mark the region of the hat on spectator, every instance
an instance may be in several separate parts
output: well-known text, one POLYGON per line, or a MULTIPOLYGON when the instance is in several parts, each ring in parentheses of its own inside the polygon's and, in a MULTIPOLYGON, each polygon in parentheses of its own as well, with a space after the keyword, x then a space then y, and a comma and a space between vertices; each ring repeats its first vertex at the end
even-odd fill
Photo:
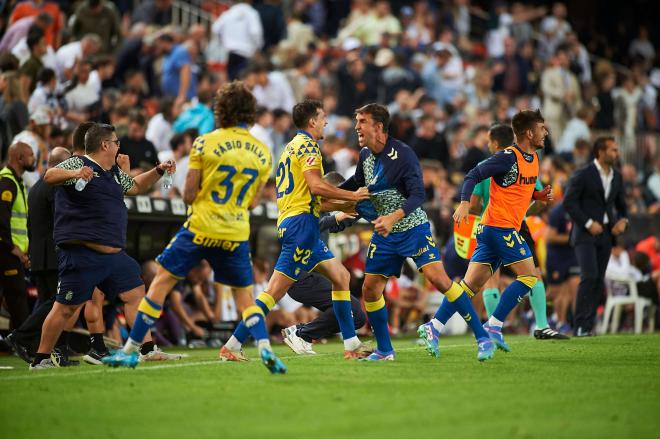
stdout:
POLYGON ((347 52, 357 49, 361 48, 361 44, 360 42, 357 38, 353 37, 348 37, 350 38, 345 39, 342 45, 342 49, 347 52))
POLYGON ((387 48, 380 48, 377 53, 374 62, 375 65, 382 68, 387 66, 393 61, 395 57, 394 53, 391 49, 387 48))
POLYGON ((37 125, 46 125, 51 123, 51 118, 48 106, 39 106, 30 116, 30 121, 33 121, 37 125))

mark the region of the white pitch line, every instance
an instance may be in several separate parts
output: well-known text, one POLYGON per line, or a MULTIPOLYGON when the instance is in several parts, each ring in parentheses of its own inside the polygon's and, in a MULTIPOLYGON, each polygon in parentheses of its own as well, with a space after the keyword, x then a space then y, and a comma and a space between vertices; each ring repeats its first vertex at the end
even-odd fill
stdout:
MULTIPOLYGON (((56 373, 48 373, 44 371, 32 371, 30 375, 24 375, 0 377, 0 382, 5 381, 16 381, 33 379, 38 378, 63 378, 104 373, 124 373, 132 370, 128 368, 112 368, 100 366, 92 370, 76 371, 70 372, 58 369, 52 371, 56 373)), ((169 369, 199 366, 226 364, 231 362, 224 362, 217 359, 189 362, 181 362, 177 363, 176 360, 163 364, 136 368, 131 371, 137 372, 161 369, 169 369)), ((292 355, 280 356, 281 359, 296 359, 321 357, 337 355, 334 351, 330 353, 322 353, 314 355, 292 355)), ((443 350, 451 348, 466 347, 474 346, 474 342, 469 344, 461 344, 442 346, 443 350)), ((416 346, 405 348, 396 349, 399 351, 423 350, 423 346, 416 346)))

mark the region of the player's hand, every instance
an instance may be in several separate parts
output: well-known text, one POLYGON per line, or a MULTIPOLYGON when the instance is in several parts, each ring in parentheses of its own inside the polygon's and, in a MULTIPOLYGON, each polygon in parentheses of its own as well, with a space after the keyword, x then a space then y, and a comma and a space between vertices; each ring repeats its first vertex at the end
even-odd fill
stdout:
POLYGON ((22 251, 15 245, 13 246, 11 253, 15 256, 16 256, 25 267, 28 268, 30 267, 30 263, 29 256, 22 251))
POLYGON ((84 180, 89 182, 93 177, 94 176, 92 168, 87 166, 84 166, 77 171, 76 172, 75 177, 76 179, 81 178, 84 180))
POLYGON ((362 187, 353 193, 354 194, 354 198, 352 201, 358 202, 364 200, 369 199, 370 193, 369 195, 369 191, 366 187, 362 187))
POLYGON ((393 216, 389 215, 385 215, 378 218, 371 223, 374 224, 375 231, 383 237, 387 237, 391 231, 396 220, 393 216))
POLYGON ((116 163, 122 171, 123 171, 128 174, 130 171, 130 159, 128 155, 124 154, 118 154, 116 158, 116 163))
POLYGON ((537 201, 548 202, 553 200, 554 196, 552 191, 552 187, 550 185, 546 185, 541 191, 535 191, 533 194, 533 199, 537 201))
POLYGON ((595 221, 594 220, 588 230, 593 236, 595 236, 600 235, 603 231, 603 226, 599 223, 595 221))
POLYGON ((353 212, 338 212, 335 216, 336 221, 338 224, 345 220, 351 219, 355 219, 357 217, 357 213, 353 212))
POLYGON ((626 230, 628 221, 625 219, 620 219, 620 220, 616 222, 614 226, 612 228, 612 233, 615 237, 621 234, 626 230))
POLYGON ((158 168, 169 173, 170 174, 174 174, 176 171, 176 165, 175 161, 171 160, 168 160, 160 164, 156 167, 158 168))
POLYGON ((459 206, 454 213, 453 216, 454 221, 458 224, 462 222, 468 223, 469 211, 470 205, 469 201, 462 201, 459 206))

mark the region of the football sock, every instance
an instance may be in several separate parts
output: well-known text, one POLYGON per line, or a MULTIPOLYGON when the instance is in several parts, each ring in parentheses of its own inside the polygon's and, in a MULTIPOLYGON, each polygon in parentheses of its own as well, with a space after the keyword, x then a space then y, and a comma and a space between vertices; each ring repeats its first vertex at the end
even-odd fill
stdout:
POLYGON ((351 300, 349 291, 332 291, 332 303, 334 312, 339 325, 344 343, 345 350, 352 350, 356 349, 360 342, 356 335, 353 318, 351 300))
POLYGON ((534 276, 521 275, 505 289, 497 306, 492 316, 500 322, 504 322, 509 314, 531 289, 537 283, 537 278, 534 276))
MULTIPOLYGON (((436 312, 433 320, 431 321, 435 320, 444 327, 447 322, 453 315, 456 311, 456 308, 453 302, 449 301, 448 297, 445 297, 441 305, 436 312)), ((438 328, 435 323, 434 326, 438 331, 438 328)))
POLYGON ((61 349, 65 349, 69 346, 70 331, 62 331, 62 332, 56 344, 56 347, 61 349))
MULTIPOLYGON (((233 351, 237 351, 241 349, 242 345, 242 343, 237 339, 235 335, 232 335, 229 340, 225 343, 225 347, 230 350, 233 351)), ((242 320, 241 323, 242 325, 242 320)), ((248 333, 249 335, 249 330, 248 333)))
POLYGON ((162 306, 145 296, 140 303, 136 317, 128 339, 123 349, 123 351, 127 354, 138 351, 147 333, 156 322, 160 316, 162 311, 162 306))
MULTIPOLYGON (((227 344, 227 348, 231 350, 238 350, 246 341, 250 335, 250 331, 242 319, 232 335, 233 341, 230 337, 230 340, 227 344), (234 345, 236 341, 239 345, 234 345), (229 342, 231 342, 231 346, 229 346, 229 342)), ((264 316, 266 316, 276 303, 275 299, 271 295, 264 291, 265 292, 260 293, 254 303, 263 311, 264 316)))
POLYGON ((393 351, 393 349, 389 334, 387 309, 385 305, 384 295, 379 298, 379 299, 373 302, 365 301, 365 307, 367 311, 369 321, 371 325, 377 341, 377 348, 380 352, 387 353, 393 351))
POLYGON ((483 300, 484 304, 488 317, 492 316, 492 315, 498 304, 500 299, 500 291, 496 288, 486 288, 483 293, 483 300))
POLYGON ((31 364, 34 366, 38 365, 41 361, 45 359, 49 359, 51 356, 51 354, 49 353, 43 354, 45 353, 36 353, 33 361, 31 364))
POLYGON ((533 312, 534 312, 536 329, 543 329, 549 327, 547 319, 546 294, 544 283, 542 281, 538 281, 532 288, 530 294, 530 302, 533 312))
POLYGON ((488 335, 482 326, 479 318, 469 298, 475 295, 463 280, 460 284, 453 283, 449 290, 444 293, 448 300, 453 303, 457 310, 461 315, 473 331, 475 338, 478 340, 489 337, 488 335))
POLYGON ((90 334, 90 342, 91 348, 97 351, 98 352, 103 352, 107 351, 107 348, 104 343, 103 334, 101 333, 94 333, 90 334))
POLYGON ((263 311, 258 305, 253 305, 246 308, 243 312, 243 321, 251 334, 257 342, 259 347, 259 350, 270 347, 269 342, 268 335, 265 323, 265 316, 263 311))
POLYGON ((441 334, 444 328, 446 326, 436 318, 435 317, 429 321, 431 322, 431 323, 436 330, 437 331, 441 334))

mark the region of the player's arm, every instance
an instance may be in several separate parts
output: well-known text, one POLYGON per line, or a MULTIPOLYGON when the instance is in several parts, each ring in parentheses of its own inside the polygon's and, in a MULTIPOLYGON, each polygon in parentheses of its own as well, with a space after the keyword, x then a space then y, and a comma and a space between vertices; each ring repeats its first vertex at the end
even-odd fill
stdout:
POLYGON ((583 171, 579 171, 571 177, 565 192, 564 207, 576 226, 589 229, 589 226, 593 225, 596 221, 589 218, 589 217, 582 209, 580 203, 584 187, 584 183, 581 181, 583 177, 583 171))
POLYGON ((369 198, 369 193, 367 187, 362 187, 354 192, 340 189, 324 181, 323 182, 320 169, 307 169, 303 174, 305 180, 313 195, 329 199, 348 201, 357 202, 369 198))
POLYGON ((510 170, 516 160, 515 154, 511 151, 504 150, 494 155, 476 166, 466 174, 461 192, 461 202, 453 216, 455 222, 467 221, 470 207, 470 199, 476 185, 480 182, 488 178, 504 174, 510 170))
POLYGON ((544 201, 542 196, 540 195, 545 189, 539 178, 537 179, 534 192, 539 199, 535 199, 533 194, 533 199, 528 209, 526 214, 527 216, 536 215, 543 211, 543 210, 547 204, 547 201, 544 201))
POLYGON ((484 186, 485 182, 479 182, 475 187, 470 197, 470 207, 469 211, 473 214, 478 215, 483 211, 484 189, 485 190, 484 186))
POLYGON ((120 175, 120 182, 124 188, 124 193, 128 195, 137 195, 147 193, 151 188, 162 176, 166 172, 173 174, 176 170, 176 165, 173 160, 169 160, 158 165, 149 171, 132 178, 130 176, 120 169, 119 171, 120 175), (122 180, 126 180, 127 178, 132 180, 132 184, 129 188, 127 182, 125 186, 122 180))
POLYGON ((189 165, 184 186, 183 197, 184 203, 191 205, 195 199, 200 188, 202 169, 202 161, 204 153, 204 139, 200 136, 195 140, 189 156, 189 165))
POLYGON ((76 180, 81 178, 89 182, 93 177, 93 172, 90 167, 84 166, 84 162, 78 157, 71 157, 54 167, 47 170, 44 176, 44 181, 51 186, 75 184, 76 180))
POLYGON ((327 215, 322 217, 319 222, 319 228, 321 232, 327 231, 330 233, 336 233, 340 232, 353 225, 360 218, 356 213, 350 214, 341 212, 334 215, 327 215))

